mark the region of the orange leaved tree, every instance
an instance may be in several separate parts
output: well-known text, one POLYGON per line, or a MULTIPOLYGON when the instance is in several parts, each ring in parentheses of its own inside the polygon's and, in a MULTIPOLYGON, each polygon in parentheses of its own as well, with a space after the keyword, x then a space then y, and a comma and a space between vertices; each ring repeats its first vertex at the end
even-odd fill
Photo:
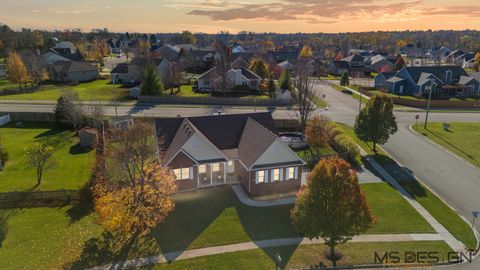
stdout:
POLYGON ((336 262, 341 258, 340 255, 335 253, 335 247, 339 244, 345 243, 354 236, 366 231, 375 221, 374 217, 372 216, 364 194, 360 187, 356 174, 350 170, 350 165, 345 161, 339 158, 333 158, 331 159, 321 160, 310 173, 308 177, 307 184, 301 188, 297 195, 295 206, 291 211, 292 222, 296 229, 310 239, 317 238, 322 238, 330 249, 328 257, 332 262, 333 266, 336 266, 336 262))

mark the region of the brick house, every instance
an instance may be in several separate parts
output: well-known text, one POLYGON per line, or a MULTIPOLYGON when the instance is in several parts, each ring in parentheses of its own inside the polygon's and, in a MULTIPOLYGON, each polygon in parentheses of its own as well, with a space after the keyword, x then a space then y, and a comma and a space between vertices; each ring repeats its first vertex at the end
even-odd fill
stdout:
POLYGON ((292 191, 297 190, 301 184, 301 173, 304 162, 286 145, 277 137, 275 125, 270 113, 255 113, 249 114, 222 115, 165 119, 157 119, 155 125, 159 143, 160 154, 164 164, 172 169, 176 176, 179 191, 194 190, 218 185, 235 184, 241 184, 248 194, 255 196, 292 191))

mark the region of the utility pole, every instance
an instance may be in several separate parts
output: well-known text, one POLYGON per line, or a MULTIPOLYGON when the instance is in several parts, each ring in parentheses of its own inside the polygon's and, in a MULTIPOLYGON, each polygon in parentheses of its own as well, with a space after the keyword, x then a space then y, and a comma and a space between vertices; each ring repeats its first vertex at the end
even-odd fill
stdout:
POLYGON ((424 129, 427 129, 428 118, 429 114, 431 98, 433 89, 433 85, 430 89, 429 94, 427 105, 426 116, 425 118, 424 129))

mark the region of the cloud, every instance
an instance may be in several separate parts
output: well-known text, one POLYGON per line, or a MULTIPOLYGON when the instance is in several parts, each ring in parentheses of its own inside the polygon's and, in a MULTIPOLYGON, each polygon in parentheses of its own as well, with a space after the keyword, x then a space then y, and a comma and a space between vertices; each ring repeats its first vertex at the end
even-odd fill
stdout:
POLYGON ((38 9, 37 9, 30 10, 34 13, 38 13, 42 12, 38 9))
POLYGON ((456 15, 460 14, 475 17, 480 17, 480 5, 460 6, 431 7, 423 4, 422 0, 401 0, 397 1, 379 0, 345 0, 341 2, 329 0, 279 0, 261 4, 236 2, 233 7, 231 2, 216 0, 194 2, 190 6, 193 10, 186 14, 190 15, 205 16, 209 18, 213 21, 233 21, 237 20, 270 21, 298 21, 313 24, 329 24, 339 22, 343 20, 355 20, 359 19, 378 22, 398 22, 415 20, 420 16, 424 15, 428 16, 439 15, 456 15))

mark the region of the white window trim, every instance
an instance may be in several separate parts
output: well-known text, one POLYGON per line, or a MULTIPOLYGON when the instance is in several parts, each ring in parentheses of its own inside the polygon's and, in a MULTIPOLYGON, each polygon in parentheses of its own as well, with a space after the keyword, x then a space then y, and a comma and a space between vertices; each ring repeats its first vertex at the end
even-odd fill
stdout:
POLYGON ((287 175, 286 180, 290 180, 295 178, 295 167, 289 167, 285 170, 287 170, 287 175))
POLYGON ((173 170, 176 178, 176 180, 188 180, 193 178, 192 173, 193 172, 191 167, 187 167, 189 168, 178 168, 173 170))
POLYGON ((272 172, 272 182, 276 182, 281 180, 281 173, 280 169, 273 169, 272 172))
POLYGON ((198 173, 201 174, 205 174, 206 172, 206 165, 199 165, 198 168, 198 173))
POLYGON ((212 172, 220 172, 220 163, 215 163, 211 165, 212 172), (217 168, 217 169, 215 168, 216 166, 217 168))
POLYGON ((257 184, 262 183, 266 183, 266 171, 257 171, 256 174, 256 182, 257 184), (264 174, 262 176, 262 181, 260 181, 260 173, 264 174))

